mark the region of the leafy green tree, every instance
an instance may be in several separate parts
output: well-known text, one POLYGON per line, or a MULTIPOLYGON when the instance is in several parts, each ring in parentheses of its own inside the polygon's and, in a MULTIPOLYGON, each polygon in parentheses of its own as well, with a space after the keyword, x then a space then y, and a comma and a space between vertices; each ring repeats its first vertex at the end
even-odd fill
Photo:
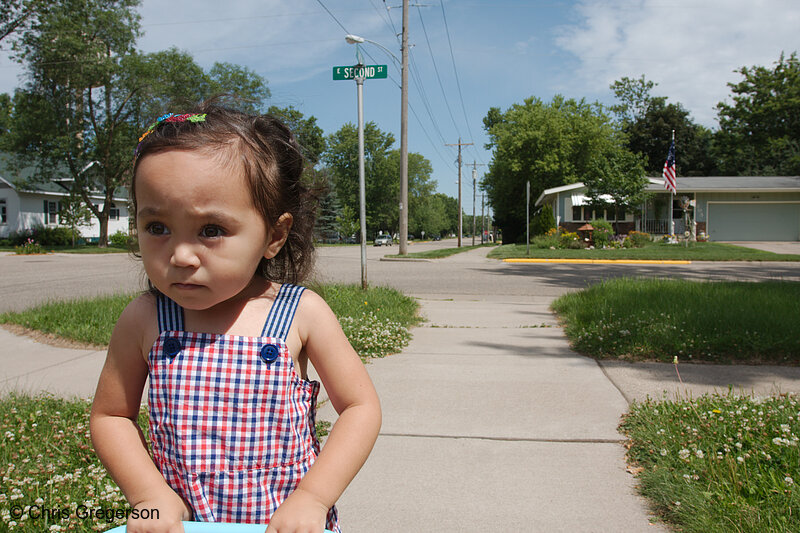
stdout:
POLYGON ((283 108, 275 106, 270 106, 267 112, 283 121, 295 135, 300 145, 303 150, 303 154, 311 166, 315 166, 319 163, 326 146, 324 132, 317 124, 317 119, 313 115, 307 118, 298 110, 291 106, 283 108))
POLYGON ((587 188, 587 195, 591 204, 598 208, 614 212, 614 222, 618 222, 621 209, 634 211, 642 204, 645 198, 644 190, 648 183, 640 156, 629 151, 621 146, 614 146, 611 151, 596 158, 592 163, 583 181, 587 188))
POLYGON ((56 174, 66 174, 73 179, 77 193, 100 223, 100 246, 105 246, 108 238, 108 219, 114 193, 130 179, 132 151, 143 128, 166 110, 184 110, 210 95, 212 89, 241 94, 245 98, 266 94, 263 90, 256 90, 258 78, 244 68, 238 73, 233 66, 220 67, 213 76, 205 74, 188 54, 173 49, 152 54, 140 54, 134 49, 139 30, 138 0, 57 0, 40 13, 29 30, 21 34, 14 44, 17 59, 26 67, 29 83, 15 94, 8 133, 1 137, 2 148, 16 155, 17 166, 35 165, 33 180, 46 181, 56 174), (99 190, 105 198, 103 208, 95 206, 89 196, 99 190), (96 162, 100 172, 87 174, 83 170, 90 162, 96 162), (234 86, 244 80, 244 87, 234 86))
POLYGON ((667 98, 662 96, 652 96, 651 91, 658 85, 642 76, 638 79, 622 78, 616 81, 610 86, 618 101, 611 109, 617 117, 620 130, 627 136, 627 145, 630 150, 643 156, 645 168, 649 176, 660 176, 672 137, 672 132, 675 131, 678 160, 677 171, 680 176, 711 175, 716 174, 716 166, 711 154, 711 145, 712 133, 706 128, 693 122, 687 110, 680 104, 667 103, 667 98))
POLYGON ((503 113, 492 107, 483 122, 491 142, 486 147, 493 149, 493 158, 484 181, 484 186, 495 214, 495 221, 501 230, 505 242, 524 241, 526 209, 525 194, 527 180, 531 182, 531 194, 534 201, 545 189, 581 181, 587 175, 592 161, 600 154, 606 153, 616 137, 614 126, 599 104, 590 104, 583 100, 566 99, 558 94, 549 104, 533 97, 526 99, 523 104, 515 104, 503 113))
POLYGON ((795 51, 788 59, 782 54, 772 69, 763 66, 743 67, 737 71, 745 78, 738 83, 729 83, 733 96, 733 103, 719 102, 718 107, 719 130, 714 137, 714 150, 723 173, 734 175, 800 175, 800 62, 795 51))
POLYGON ((343 206, 339 214, 336 219, 336 229, 339 234, 346 237, 359 233, 360 228, 359 215, 349 206, 343 206))
POLYGON ((654 81, 646 80, 644 75, 637 79, 633 79, 625 77, 615 81, 610 86, 619 102, 609 108, 614 112, 620 122, 624 125, 634 123, 644 118, 644 116, 653 99, 649 92, 657 85, 654 81))
POLYGON ((643 117, 623 128, 628 140, 627 145, 630 150, 643 156, 643 163, 649 176, 661 176, 671 141, 672 132, 675 132, 677 159, 677 171, 679 176, 707 176, 716 174, 716 166, 711 154, 711 145, 712 133, 706 128, 693 122, 681 104, 666 103, 665 98, 656 98, 651 101, 643 117))
POLYGON ((24 31, 29 25, 31 21, 41 9, 45 8, 47 4, 42 0, 4 0, 0 5, 0 42, 14 33, 24 31))
MULTIPOLYGON (((382 132, 374 122, 367 122, 364 131, 365 186, 367 225, 371 232, 379 229, 388 230, 393 227, 393 217, 397 217, 397 200, 399 196, 399 174, 392 174, 392 166, 388 160, 394 139, 391 134, 382 132)), ((353 123, 348 123, 327 138, 327 149, 322 158, 332 176, 336 194, 343 207, 347 207, 354 213, 360 213, 358 155, 358 129, 353 123)))
POLYGON ((79 228, 84 227, 91 226, 91 219, 92 213, 83 201, 78 191, 73 188, 70 192, 69 196, 59 201, 59 218, 62 224, 70 228, 73 248, 75 246, 76 238, 79 234, 79 228))

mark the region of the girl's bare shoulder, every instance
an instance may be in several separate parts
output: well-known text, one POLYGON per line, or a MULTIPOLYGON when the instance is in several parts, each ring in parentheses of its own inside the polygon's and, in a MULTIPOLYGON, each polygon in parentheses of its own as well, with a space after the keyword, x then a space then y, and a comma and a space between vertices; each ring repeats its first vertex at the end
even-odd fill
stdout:
POLYGON ((158 336, 158 328, 156 304, 156 297, 148 292, 136 297, 128 304, 121 314, 116 324, 113 336, 126 343, 133 343, 141 347, 141 351, 146 355, 158 336))

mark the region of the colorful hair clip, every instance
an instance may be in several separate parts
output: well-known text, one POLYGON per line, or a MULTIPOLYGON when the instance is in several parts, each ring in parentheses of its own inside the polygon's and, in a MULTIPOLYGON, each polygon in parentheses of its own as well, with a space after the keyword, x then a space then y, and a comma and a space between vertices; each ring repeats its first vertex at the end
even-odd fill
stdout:
POLYGON ((177 115, 173 113, 165 113, 149 126, 139 138, 139 142, 134 152, 134 158, 138 157, 140 147, 143 140, 154 130, 163 123, 174 122, 194 122, 192 123, 204 122, 206 118, 206 114, 192 113, 177 115))

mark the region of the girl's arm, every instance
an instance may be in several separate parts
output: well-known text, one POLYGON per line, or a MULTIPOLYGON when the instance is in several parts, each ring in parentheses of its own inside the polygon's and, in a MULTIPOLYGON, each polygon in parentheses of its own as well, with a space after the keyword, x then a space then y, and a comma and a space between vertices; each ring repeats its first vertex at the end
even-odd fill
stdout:
POLYGON ((317 459, 298 486, 273 515, 268 532, 319 530, 319 526, 324 523, 326 515, 365 462, 377 438, 381 423, 381 412, 379 399, 362 361, 347 340, 336 317, 323 299, 307 289, 301 299, 295 319, 305 351, 323 383, 332 404, 339 415, 317 459))
POLYGON ((155 305, 150 296, 145 295, 136 299, 124 310, 113 331, 106 360, 99 379, 90 417, 90 426, 92 442, 98 456, 122 491, 132 508, 147 509, 157 508, 159 520, 129 521, 128 532, 148 531, 183 532, 180 521, 191 519, 191 510, 167 484, 150 457, 144 437, 137 423, 142 393, 149 369, 142 354, 149 350, 144 339, 152 339, 155 305))

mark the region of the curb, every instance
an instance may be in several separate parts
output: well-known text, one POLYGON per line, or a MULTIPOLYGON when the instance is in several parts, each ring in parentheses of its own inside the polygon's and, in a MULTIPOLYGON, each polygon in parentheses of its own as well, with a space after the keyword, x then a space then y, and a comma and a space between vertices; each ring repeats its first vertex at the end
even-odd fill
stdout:
POLYGON ((626 260, 622 259, 618 260, 610 259, 556 259, 534 258, 514 258, 510 259, 503 259, 503 262, 512 263, 560 263, 583 264, 675 264, 682 265, 691 264, 690 260, 626 260))
POLYGON ((395 262, 433 262, 432 259, 419 258, 397 257, 388 257, 384 256, 379 259, 380 261, 395 262))

